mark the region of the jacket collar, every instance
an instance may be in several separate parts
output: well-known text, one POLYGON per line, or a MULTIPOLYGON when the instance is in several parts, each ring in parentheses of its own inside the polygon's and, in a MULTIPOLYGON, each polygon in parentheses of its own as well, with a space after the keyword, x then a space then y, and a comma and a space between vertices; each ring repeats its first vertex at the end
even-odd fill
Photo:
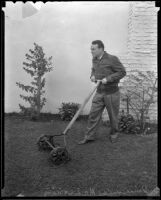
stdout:
POLYGON ((104 59, 102 58, 108 57, 108 54, 105 50, 103 54, 100 58, 94 57, 96 58, 93 58, 94 61, 104 59))

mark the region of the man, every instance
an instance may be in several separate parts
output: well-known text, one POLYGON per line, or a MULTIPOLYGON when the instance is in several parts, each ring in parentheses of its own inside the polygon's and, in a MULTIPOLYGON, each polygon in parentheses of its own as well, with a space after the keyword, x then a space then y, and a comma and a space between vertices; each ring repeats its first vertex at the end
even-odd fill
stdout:
POLYGON ((94 141, 95 139, 97 129, 102 116, 102 113, 105 107, 106 107, 109 116, 111 128, 110 135, 111 142, 115 142, 117 138, 119 133, 118 126, 118 118, 120 103, 120 94, 118 84, 121 78, 122 79, 126 74, 126 72, 124 67, 117 57, 109 54, 105 51, 104 50, 104 46, 103 42, 99 40, 95 40, 94 42, 93 40, 91 47, 91 51, 93 58, 92 63, 93 61, 93 65, 90 80, 91 78, 91 81, 96 83, 98 79, 102 81, 101 82, 97 89, 95 96, 93 97, 91 109, 89 114, 88 123, 84 139, 77 144, 84 144, 90 141, 94 141))

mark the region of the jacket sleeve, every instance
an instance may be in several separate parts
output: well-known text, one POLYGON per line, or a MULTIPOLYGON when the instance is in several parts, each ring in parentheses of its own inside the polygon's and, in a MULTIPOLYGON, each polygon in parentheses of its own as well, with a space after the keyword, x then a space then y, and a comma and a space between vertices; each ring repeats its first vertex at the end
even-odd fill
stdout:
POLYGON ((92 66, 91 71, 90 79, 93 75, 94 77, 94 68, 92 66))
POLYGON ((126 72, 125 68, 120 61, 116 56, 113 56, 111 65, 112 67, 112 71, 113 69, 114 73, 110 75, 107 77, 106 76, 107 82, 113 82, 118 81, 123 78, 126 74, 126 72))

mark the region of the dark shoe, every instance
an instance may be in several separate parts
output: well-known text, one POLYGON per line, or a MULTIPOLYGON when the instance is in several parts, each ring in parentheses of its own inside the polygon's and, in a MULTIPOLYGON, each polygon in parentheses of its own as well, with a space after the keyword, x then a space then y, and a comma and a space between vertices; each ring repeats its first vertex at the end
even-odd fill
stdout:
POLYGON ((85 144, 89 142, 95 141, 96 140, 91 138, 91 139, 84 138, 84 139, 77 143, 80 145, 85 144))
POLYGON ((119 132, 116 132, 116 133, 110 135, 110 139, 112 143, 118 142, 117 141, 118 138, 119 132))

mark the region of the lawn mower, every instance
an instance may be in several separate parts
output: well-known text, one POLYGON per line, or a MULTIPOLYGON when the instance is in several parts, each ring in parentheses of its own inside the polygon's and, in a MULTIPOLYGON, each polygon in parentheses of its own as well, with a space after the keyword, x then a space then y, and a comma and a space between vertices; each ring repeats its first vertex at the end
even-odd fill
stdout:
POLYGON ((52 161, 55 165, 58 165, 66 162, 70 160, 71 159, 69 154, 67 150, 67 146, 66 137, 67 134, 78 117, 85 106, 88 102, 91 97, 101 82, 101 80, 97 80, 97 83, 93 90, 90 93, 86 98, 74 116, 66 128, 63 132, 63 133, 56 135, 43 135, 39 138, 37 143, 39 147, 39 150, 51 150, 50 155, 50 157, 52 161), (59 136, 63 136, 64 138, 64 147, 62 147, 58 144, 56 144, 54 138, 59 136))

